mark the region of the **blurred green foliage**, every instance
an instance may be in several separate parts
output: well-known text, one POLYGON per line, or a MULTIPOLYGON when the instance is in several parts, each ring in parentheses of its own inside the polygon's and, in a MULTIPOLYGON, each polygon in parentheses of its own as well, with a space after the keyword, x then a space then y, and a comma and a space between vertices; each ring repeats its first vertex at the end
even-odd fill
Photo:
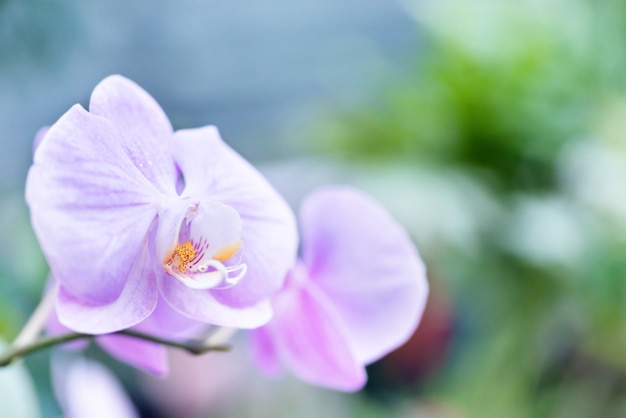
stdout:
MULTIPOLYGON (((490 196, 498 212, 481 225, 478 242, 463 248, 420 245, 432 275, 454 298, 458 330, 447 363, 421 385, 420 395, 452 407, 462 417, 626 417, 626 226, 620 204, 626 197, 622 172, 626 166, 626 126, 622 110, 626 99, 626 1, 546 1, 448 0, 436 2, 417 2, 414 11, 424 35, 423 50, 410 77, 390 81, 368 107, 342 113, 331 127, 315 134, 325 139, 324 149, 342 153, 346 157, 378 166, 404 164, 430 169, 459 171, 490 196)), ((408 188, 401 192, 413 196, 416 206, 432 204, 419 196, 419 191, 408 188)), ((412 230, 421 245, 420 230, 412 230)))
POLYGON ((623 43, 626 33, 626 25, 623 21, 625 3, 616 1, 593 2, 573 1, 523 2, 483 0, 469 3, 449 0, 435 5, 429 3, 415 11, 425 31, 425 46, 412 77, 398 80, 387 87, 376 104, 365 110, 346 115, 335 131, 322 136, 331 147, 344 150, 346 155, 373 158, 407 156, 424 161, 434 161, 481 170, 509 192, 513 189, 551 189, 555 187, 554 162, 563 146, 592 127, 603 102, 625 91, 626 81, 623 76, 626 59, 623 43))

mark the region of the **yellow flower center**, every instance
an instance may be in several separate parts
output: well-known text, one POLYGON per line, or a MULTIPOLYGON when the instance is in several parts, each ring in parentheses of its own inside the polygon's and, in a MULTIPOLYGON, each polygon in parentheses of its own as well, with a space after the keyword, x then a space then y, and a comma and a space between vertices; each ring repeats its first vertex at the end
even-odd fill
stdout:
POLYGON ((178 270, 183 273, 187 271, 187 264, 192 261, 196 257, 196 253, 191 241, 181 244, 177 245, 174 251, 174 260, 177 264, 178 270))

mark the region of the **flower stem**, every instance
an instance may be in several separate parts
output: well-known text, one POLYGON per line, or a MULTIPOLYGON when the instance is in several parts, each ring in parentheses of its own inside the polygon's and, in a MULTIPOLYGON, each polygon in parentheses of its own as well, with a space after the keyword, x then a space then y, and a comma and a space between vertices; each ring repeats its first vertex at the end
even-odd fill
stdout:
POLYGON ((181 342, 163 338, 129 329, 128 329, 117 332, 116 334, 128 336, 165 345, 168 346, 185 350, 192 354, 200 355, 212 351, 230 351, 231 347, 227 344, 219 343, 213 344, 211 339, 199 340, 201 339, 192 339, 181 342))
POLYGON ((53 310, 56 297, 58 290, 58 285, 56 282, 46 293, 24 327, 18 335, 12 345, 15 347, 20 347, 28 345, 37 339, 44 327, 50 315, 53 310))
POLYGON ((10 364, 14 361, 24 356, 46 348, 80 339, 93 337, 93 335, 84 334, 72 332, 49 337, 44 337, 25 345, 11 345, 0 357, 0 368, 10 364))
MULTIPOLYGON (((42 337, 36 340, 23 345, 13 345, 0 355, 0 367, 6 366, 18 359, 27 355, 46 348, 80 339, 91 339, 98 336, 93 335, 73 332, 54 336, 42 337)), ((229 351, 231 346, 224 344, 212 344, 207 340, 188 340, 182 342, 163 338, 133 330, 128 329, 119 331, 112 334, 122 335, 156 343, 185 350, 190 353, 198 355, 213 351, 229 351)))

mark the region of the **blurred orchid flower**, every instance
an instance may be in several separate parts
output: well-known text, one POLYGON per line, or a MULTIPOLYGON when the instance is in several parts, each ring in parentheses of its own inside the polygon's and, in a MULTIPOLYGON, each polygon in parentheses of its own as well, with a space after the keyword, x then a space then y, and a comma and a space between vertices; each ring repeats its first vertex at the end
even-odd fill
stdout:
POLYGON ((302 248, 301 260, 288 274, 285 286, 272 300, 274 317, 267 325, 252 332, 253 354, 260 367, 270 374, 276 374, 283 362, 298 377, 310 383, 344 391, 358 390, 365 384, 367 377, 364 367, 402 344, 411 336, 418 324, 425 306, 428 290, 425 268, 408 235, 377 202, 355 189, 344 187, 321 188, 305 199, 300 212, 302 248))
POLYGON ((222 141, 215 127, 175 131, 157 102, 137 85, 121 76, 110 76, 93 90, 88 111, 76 104, 47 130, 39 133, 32 167, 28 174, 26 193, 34 229, 59 287, 56 309, 61 324, 76 331, 94 334, 110 333, 137 325, 148 318, 159 304, 160 312, 154 317, 162 322, 176 322, 178 316, 205 323, 242 328, 254 328, 266 323, 272 315, 267 298, 282 286, 285 274, 295 260, 297 236, 293 215, 284 201, 257 171, 222 141))
POLYGON ((138 418, 139 414, 120 383, 112 373, 99 363, 83 358, 69 362, 62 368, 53 363, 53 374, 55 391, 61 407, 66 418, 94 418, 105 417, 128 418, 138 418))

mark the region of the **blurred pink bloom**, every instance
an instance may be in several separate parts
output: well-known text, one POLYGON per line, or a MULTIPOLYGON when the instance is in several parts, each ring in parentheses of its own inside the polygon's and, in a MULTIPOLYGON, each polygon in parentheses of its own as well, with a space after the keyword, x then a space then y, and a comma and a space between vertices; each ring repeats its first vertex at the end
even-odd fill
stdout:
POLYGON ((344 187, 321 188, 308 197, 302 205, 300 215, 302 258, 288 275, 285 286, 272 300, 275 317, 265 326, 252 332, 255 359, 262 369, 271 374, 279 372, 281 363, 285 365, 298 377, 313 384, 346 391, 358 390, 365 384, 367 376, 364 367, 405 342, 417 327, 427 299, 428 285, 424 266, 408 235, 379 204, 359 191, 344 187))
POLYGON ((156 101, 137 85, 121 76, 111 76, 102 81, 93 91, 88 112, 79 105, 74 106, 46 131, 39 131, 33 165, 28 175, 26 194, 35 231, 54 276, 60 284, 56 307, 59 321, 70 329, 93 334, 105 334, 138 325, 160 329, 164 334, 187 321, 245 328, 259 327, 270 319, 271 308, 267 298, 282 286, 285 274, 295 258, 297 236, 292 213, 284 201, 258 172, 223 142, 214 126, 174 132, 168 119, 156 101))
MULTIPOLYGON (((169 349, 169 356, 172 367, 171 373, 167 377, 157 379, 147 375, 141 375, 139 381, 143 393, 147 395, 149 401, 157 407, 163 416, 180 418, 221 417, 225 415, 219 413, 220 409, 230 412, 225 416, 234 417, 243 416, 223 405, 233 402, 238 404, 242 403, 242 394, 245 394, 245 401, 250 411, 254 410, 254 400, 257 396, 251 386, 252 378, 244 353, 236 349, 225 355, 217 355, 196 356, 181 350, 169 349)), ((270 415, 263 411, 266 417, 270 415)))
POLYGON ((114 375, 103 366, 98 363, 83 358, 72 362, 60 369, 60 364, 53 364, 53 376, 58 400, 66 418, 98 418, 102 417, 129 418, 135 418, 139 416, 131 401, 121 385, 114 375))

